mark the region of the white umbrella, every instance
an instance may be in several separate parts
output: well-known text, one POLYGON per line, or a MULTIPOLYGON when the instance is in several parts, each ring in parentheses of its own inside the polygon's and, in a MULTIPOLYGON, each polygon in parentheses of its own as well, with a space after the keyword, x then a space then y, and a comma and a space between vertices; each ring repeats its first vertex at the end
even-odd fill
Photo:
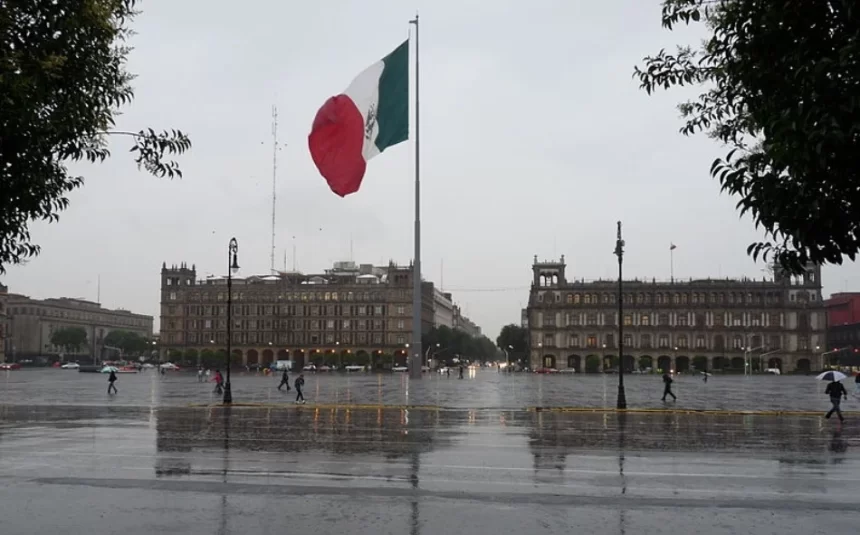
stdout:
POLYGON ((847 378, 845 374, 838 371, 830 371, 824 372, 819 375, 815 378, 819 380, 830 381, 841 381, 847 378))
POLYGON ((99 371, 102 373, 118 372, 118 368, 113 366, 105 366, 99 371))

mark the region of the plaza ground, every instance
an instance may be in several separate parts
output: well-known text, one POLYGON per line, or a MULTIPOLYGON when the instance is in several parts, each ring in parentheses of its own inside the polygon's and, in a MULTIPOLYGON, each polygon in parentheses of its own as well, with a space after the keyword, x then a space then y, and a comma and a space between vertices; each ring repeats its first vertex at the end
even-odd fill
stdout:
MULTIPOLYGON (((286 393, 276 391, 277 378, 236 375, 234 388, 237 400, 252 400, 265 406, 225 408, 214 403, 210 384, 198 384, 193 374, 119 376, 120 396, 107 397, 105 376, 53 370, 14 372, 0 378, 0 517, 5 534, 165 533, 212 534, 293 533, 420 534, 489 533, 570 533, 643 534, 651 533, 768 534, 857 533, 856 497, 860 494, 860 426, 850 418, 843 426, 816 415, 747 415, 671 412, 637 413, 536 411, 535 406, 613 406, 617 377, 548 377, 480 372, 468 379, 434 377, 410 382, 404 375, 308 376, 308 405, 289 405, 286 393)), ((799 410, 827 409, 822 384, 806 377, 717 377, 705 385, 697 378, 676 381, 679 403, 753 408, 781 401, 799 410)), ((661 407, 659 377, 629 377, 628 396, 632 404, 661 407)))

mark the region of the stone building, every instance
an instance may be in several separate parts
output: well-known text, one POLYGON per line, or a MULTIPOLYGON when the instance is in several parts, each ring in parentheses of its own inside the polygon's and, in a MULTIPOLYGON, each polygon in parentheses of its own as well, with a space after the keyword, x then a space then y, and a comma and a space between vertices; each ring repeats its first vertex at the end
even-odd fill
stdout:
POLYGON ((8 339, 9 328, 7 312, 8 290, 6 286, 0 283, 0 363, 6 362, 6 348, 7 344, 11 344, 11 340, 8 339))
MULTIPOLYGON (((246 365, 267 364, 277 360, 292 360, 297 367, 320 358, 335 359, 337 355, 352 354, 366 358, 383 354, 394 355, 398 361, 405 361, 412 334, 412 266, 357 264, 351 262, 336 262, 333 268, 318 274, 283 272, 273 275, 233 277, 232 349, 233 359, 246 365)), ((225 349, 227 320, 227 277, 215 277, 197 281, 195 265, 164 266, 161 272, 161 301, 160 346, 163 359, 173 352, 201 354, 206 349, 216 351, 225 349)), ((425 333, 433 326, 435 291, 433 283, 424 281, 422 285, 422 329, 425 333)))
POLYGON ((51 345, 51 336, 56 330, 68 327, 81 327, 87 332, 87 344, 73 353, 64 352, 67 357, 101 357, 104 337, 113 330, 119 330, 135 332, 147 338, 152 337, 153 327, 153 317, 122 310, 105 309, 98 303, 81 299, 67 298, 52 298, 41 300, 18 294, 7 294, 6 299, 6 330, 7 335, 6 352, 7 360, 19 360, 23 358, 57 356, 65 351, 61 348, 51 345))
POLYGON ((784 372, 817 370, 820 353, 825 350, 826 318, 821 293, 820 268, 812 267, 801 277, 792 277, 777 269, 772 280, 735 279, 707 279, 665 282, 634 280, 624 281, 623 318, 618 317, 617 280, 567 280, 564 255, 560 261, 539 262, 535 256, 528 309, 531 368, 573 368, 579 371, 603 371, 618 366, 618 321, 624 321, 624 371, 643 369, 685 371, 696 369, 744 371, 746 361, 753 368, 778 368, 784 372))

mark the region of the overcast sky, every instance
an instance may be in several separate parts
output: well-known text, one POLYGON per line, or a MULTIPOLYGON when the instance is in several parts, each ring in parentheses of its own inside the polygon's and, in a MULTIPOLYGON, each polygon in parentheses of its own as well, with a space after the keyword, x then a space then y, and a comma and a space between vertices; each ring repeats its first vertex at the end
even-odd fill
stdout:
MULTIPOLYGON (((527 300, 534 254, 545 260, 565 254, 568 278, 592 279, 616 275, 615 222, 622 219, 626 243, 625 272, 630 276, 669 279, 669 243, 675 242, 675 277, 762 276, 762 268, 746 256, 745 248, 757 235, 750 220, 739 220, 732 200, 707 173, 712 160, 726 152, 707 137, 682 137, 676 104, 693 94, 675 91, 648 97, 630 75, 642 56, 698 38, 691 30, 669 33, 660 27, 660 8, 657 0, 495 0, 437 0, 411 3, 400 0, 252 1, 198 0, 144 0, 129 68, 136 73, 136 100, 118 120, 119 129, 178 128, 190 134, 194 147, 179 159, 186 177, 179 181, 159 180, 135 169, 123 139, 114 140, 112 161, 99 165, 79 165, 73 170, 87 177, 57 224, 34 223, 31 233, 44 252, 25 266, 11 267, 4 279, 11 291, 41 298, 61 296, 97 298, 97 276, 101 275, 101 303, 159 317, 159 273, 162 263, 196 263, 199 277, 224 272, 229 238, 238 238, 242 274, 266 273, 270 263, 272 165, 271 106, 278 105, 282 148, 279 154, 276 235, 278 268, 296 245, 298 269, 317 272, 351 256, 358 263, 409 262, 412 256, 413 202, 413 144, 408 141, 371 160, 361 191, 343 200, 333 194, 317 173, 306 147, 313 115, 326 98, 345 89, 354 76, 395 48, 409 34, 408 20, 421 10, 422 217, 424 277, 439 284, 444 260, 444 287, 493 340, 505 323, 517 322, 527 300)), ((852 264, 824 269, 825 293, 860 288, 860 277, 852 264)))

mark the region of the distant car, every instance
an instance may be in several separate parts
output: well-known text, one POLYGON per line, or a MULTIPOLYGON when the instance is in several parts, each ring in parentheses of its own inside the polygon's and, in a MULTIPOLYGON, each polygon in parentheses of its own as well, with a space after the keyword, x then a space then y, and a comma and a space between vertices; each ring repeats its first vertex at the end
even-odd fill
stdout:
POLYGON ((318 370, 318 371, 323 372, 329 372, 334 370, 334 368, 326 365, 322 365, 318 370))
POLYGON ((311 364, 305 366, 301 369, 304 371, 311 372, 315 372, 317 369, 315 365, 311 364))
POLYGON ((21 365, 18 363, 3 363, 1 364, 0 365, 0 370, 17 370, 21 368, 21 365))
POLYGON ((545 374, 549 374, 558 373, 558 370, 553 368, 539 368, 534 371, 534 373, 545 374))
POLYGON ((781 375, 781 370, 778 368, 769 368, 765 370, 766 372, 767 373, 777 375, 781 375))
POLYGON ((350 365, 345 367, 346 372, 355 372, 364 371, 365 367, 364 366, 354 365, 350 365))
POLYGON ((438 372, 441 374, 445 374, 449 372, 451 370, 447 367, 441 367, 443 368, 439 368, 438 372))
POLYGON ((63 364, 60 366, 63 370, 64 369, 76 370, 80 368, 80 364, 72 362, 67 363, 63 364))
POLYGON ((392 368, 392 371, 397 372, 404 372, 408 371, 408 367, 404 366, 396 366, 392 368))
POLYGON ((172 363, 168 362, 160 365, 161 368, 167 370, 173 370, 175 371, 180 369, 180 367, 172 363))
POLYGON ((155 368, 155 365, 154 365, 150 363, 145 363, 143 364, 142 364, 141 368, 146 369, 150 369, 155 368))
POLYGON ((558 371, 559 373, 570 374, 574 374, 576 373, 576 369, 574 368, 566 368, 558 371))

